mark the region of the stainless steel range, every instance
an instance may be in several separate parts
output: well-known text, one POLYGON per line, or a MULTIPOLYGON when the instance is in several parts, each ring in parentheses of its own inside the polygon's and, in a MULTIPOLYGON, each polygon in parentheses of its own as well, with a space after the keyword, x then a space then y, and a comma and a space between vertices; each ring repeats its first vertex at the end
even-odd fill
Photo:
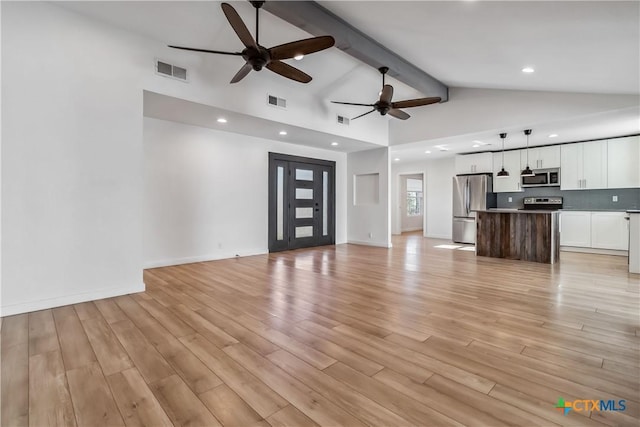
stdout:
POLYGON ((555 210, 562 209, 563 205, 563 198, 558 196, 554 196, 550 197, 524 197, 524 206, 521 210, 555 210))

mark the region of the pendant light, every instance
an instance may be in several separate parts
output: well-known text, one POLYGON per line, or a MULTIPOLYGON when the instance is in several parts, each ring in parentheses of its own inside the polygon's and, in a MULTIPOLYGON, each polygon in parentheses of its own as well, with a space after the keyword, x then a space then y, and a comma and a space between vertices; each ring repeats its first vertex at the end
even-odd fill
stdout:
POLYGON ((527 129, 523 131, 526 136, 527 146, 526 151, 527 155, 526 168, 521 172, 521 176, 525 177, 534 176, 535 176, 535 173, 530 169, 529 164, 529 136, 532 132, 531 129, 527 129))
POLYGON ((502 140, 502 167, 500 171, 496 174, 497 178, 505 178, 509 177, 509 172, 504 169, 504 145, 507 134, 508 133, 500 133, 500 137, 502 140))

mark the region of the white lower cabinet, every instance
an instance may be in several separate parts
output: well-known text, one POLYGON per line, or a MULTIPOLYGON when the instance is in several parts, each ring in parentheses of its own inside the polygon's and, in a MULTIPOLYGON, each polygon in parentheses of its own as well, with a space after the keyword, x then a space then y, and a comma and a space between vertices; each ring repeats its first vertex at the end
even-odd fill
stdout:
POLYGON ((616 250, 628 250, 628 240, 629 238, 628 223, 625 212, 592 212, 591 217, 591 243, 593 248, 609 249, 616 250))
POLYGON ((625 212, 578 211, 563 211, 561 214, 561 233, 560 242, 561 246, 566 246, 582 248, 604 249, 615 250, 628 250, 628 223, 625 212))
POLYGON ((563 211, 561 214, 561 227, 560 242, 561 246, 582 247, 591 247, 591 212, 585 211, 563 211))

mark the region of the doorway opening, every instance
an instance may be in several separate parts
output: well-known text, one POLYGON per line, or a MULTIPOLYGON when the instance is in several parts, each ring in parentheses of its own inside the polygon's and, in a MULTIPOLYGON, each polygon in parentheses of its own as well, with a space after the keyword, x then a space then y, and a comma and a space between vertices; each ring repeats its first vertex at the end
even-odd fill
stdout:
POLYGON ((286 155, 277 153, 269 153, 269 252, 273 252, 315 246, 335 244, 335 162, 325 160, 286 155))
POLYGON ((400 230, 402 233, 407 232, 423 230, 425 205, 424 200, 424 179, 423 174, 412 174, 408 175, 400 175, 400 230))

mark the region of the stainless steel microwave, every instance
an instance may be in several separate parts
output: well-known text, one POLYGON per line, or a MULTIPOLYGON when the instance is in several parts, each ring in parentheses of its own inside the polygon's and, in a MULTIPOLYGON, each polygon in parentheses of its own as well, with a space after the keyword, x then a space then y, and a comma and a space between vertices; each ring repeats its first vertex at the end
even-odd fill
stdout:
POLYGON ((528 187, 539 187, 556 186, 560 186, 560 168, 553 168, 551 169, 543 169, 533 170, 534 174, 533 176, 521 176, 521 187, 525 188, 528 187))

